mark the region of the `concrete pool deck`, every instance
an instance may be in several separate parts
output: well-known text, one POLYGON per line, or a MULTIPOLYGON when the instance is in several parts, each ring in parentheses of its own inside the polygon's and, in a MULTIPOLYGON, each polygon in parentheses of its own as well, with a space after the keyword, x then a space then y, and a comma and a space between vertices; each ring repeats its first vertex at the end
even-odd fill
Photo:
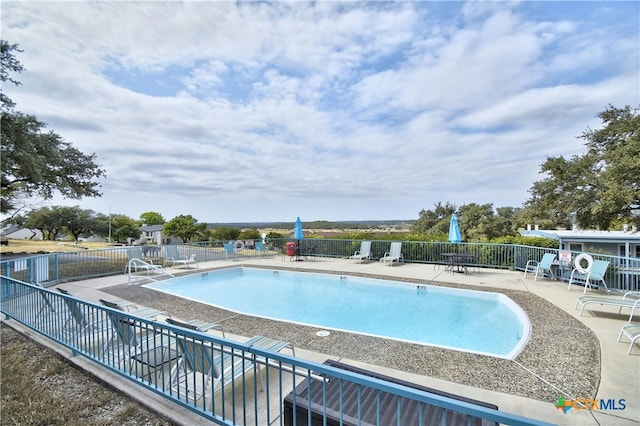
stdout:
POLYGON ((336 332, 325 338, 315 336, 316 328, 295 325, 230 313, 221 309, 191 301, 187 301, 142 287, 127 285, 127 276, 121 275, 58 285, 80 298, 97 302, 99 298, 123 298, 142 305, 167 310, 176 318, 213 321, 221 323, 229 334, 240 336, 264 335, 294 343, 298 357, 320 362, 330 358, 360 366, 431 387, 496 404, 504 411, 558 424, 611 425, 630 425, 640 423, 640 348, 635 347, 631 355, 627 355, 628 342, 617 343, 618 332, 628 319, 628 311, 619 316, 615 307, 594 305, 580 317, 579 310, 574 309, 576 298, 582 294, 582 287, 573 287, 569 292, 564 283, 543 279, 523 278, 521 272, 484 269, 467 275, 446 272, 443 266, 416 264, 384 265, 377 262, 356 263, 343 259, 318 258, 313 261, 292 262, 282 261, 280 256, 201 263, 199 269, 188 270, 168 268, 173 273, 190 273, 228 266, 249 266, 375 276, 433 284, 502 292, 513 299, 524 308, 532 323, 532 337, 528 345, 514 361, 367 336, 336 332), (560 395, 568 400, 577 398, 613 400, 625 400, 626 408, 622 410, 570 410, 565 414, 553 406, 560 395))

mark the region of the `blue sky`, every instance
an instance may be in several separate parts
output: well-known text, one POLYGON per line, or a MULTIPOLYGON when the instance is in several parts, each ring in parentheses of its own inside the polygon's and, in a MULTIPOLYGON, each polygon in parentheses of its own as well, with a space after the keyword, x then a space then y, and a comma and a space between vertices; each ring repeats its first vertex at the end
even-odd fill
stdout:
POLYGON ((534 181, 541 180, 540 165, 550 156, 583 154, 585 141, 575 138, 588 128, 600 127, 596 114, 607 106, 640 105, 640 7, 638 2, 303 2, 4 2, 0 4, 2 38, 24 49, 18 57, 27 71, 18 77, 24 85, 2 87, 22 112, 32 113, 84 153, 95 153, 108 178, 101 181, 103 196, 97 199, 65 200, 57 198, 47 204, 74 205, 104 213, 122 213, 137 219, 142 212, 159 211, 167 220, 184 213, 209 222, 323 220, 417 219, 421 209, 432 209, 436 202, 521 207, 534 181))

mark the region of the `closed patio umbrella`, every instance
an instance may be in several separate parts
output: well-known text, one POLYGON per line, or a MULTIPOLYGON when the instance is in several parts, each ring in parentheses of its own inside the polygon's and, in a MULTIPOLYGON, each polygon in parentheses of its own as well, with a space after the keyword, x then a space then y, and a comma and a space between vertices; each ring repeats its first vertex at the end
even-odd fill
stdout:
POLYGON ((454 213, 451 218, 450 223, 450 227, 449 232, 448 241, 456 244, 461 242, 462 240, 460 231, 458 221, 457 215, 454 213))
POLYGON ((300 242, 304 237, 302 224, 301 219, 297 217, 294 228, 294 234, 293 236, 296 241, 296 260, 301 260, 300 255, 300 242))
POLYGON ((294 227, 294 234, 293 236, 295 240, 302 240, 304 237, 303 233, 303 229, 301 220, 298 216, 294 227))

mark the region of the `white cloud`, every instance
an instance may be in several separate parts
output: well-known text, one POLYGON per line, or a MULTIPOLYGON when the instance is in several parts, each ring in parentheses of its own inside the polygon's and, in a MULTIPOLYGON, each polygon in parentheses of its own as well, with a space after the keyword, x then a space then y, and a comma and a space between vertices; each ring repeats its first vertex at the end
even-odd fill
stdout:
POLYGON ((68 201, 105 212, 107 206, 136 218, 141 212, 155 210, 167 217, 188 213, 207 221, 286 220, 299 215, 312 219, 416 218, 420 210, 440 201, 519 206, 524 200, 546 156, 580 153, 583 145, 575 137, 589 126, 597 126, 594 116, 609 103, 619 106, 638 103, 638 24, 622 9, 636 7, 626 3, 608 3, 610 21, 627 15, 628 24, 599 25, 597 5, 585 6, 592 15, 573 11, 550 2, 540 17, 528 2, 374 3, 133 2, 63 3, 3 2, 3 37, 25 49, 18 57, 28 70, 19 77, 24 86, 4 88, 24 112, 34 113, 80 150, 95 153, 108 174, 102 200, 68 201), (548 10, 558 8, 557 18, 548 10))

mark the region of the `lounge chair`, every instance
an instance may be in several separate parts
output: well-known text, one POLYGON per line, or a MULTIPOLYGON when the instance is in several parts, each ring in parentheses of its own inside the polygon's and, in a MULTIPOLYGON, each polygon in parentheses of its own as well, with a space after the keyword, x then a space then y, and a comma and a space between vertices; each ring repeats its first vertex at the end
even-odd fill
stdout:
POLYGON ((56 288, 59 292, 68 297, 63 299, 71 315, 67 319, 64 325, 63 334, 68 341, 76 342, 76 346, 80 347, 85 343, 92 345, 98 344, 107 334, 111 326, 108 322, 94 315, 94 309, 83 309, 74 296, 66 290, 61 288, 56 288))
POLYGON ((622 308, 627 307, 631 309, 629 320, 629 322, 631 321, 636 308, 640 307, 640 292, 636 291, 629 291, 624 294, 622 298, 615 296, 599 296, 595 295, 583 296, 578 297, 575 307, 576 310, 580 304, 581 308, 580 315, 581 316, 586 306, 590 304, 598 304, 602 305, 615 306, 619 307, 618 313, 621 313, 622 308))
MULTIPOLYGON (((242 377, 253 371, 259 373, 261 363, 257 362, 258 358, 247 355, 243 351, 206 341, 199 340, 195 337, 176 334, 175 338, 180 356, 179 361, 171 372, 172 383, 171 388, 174 395, 189 402, 195 403, 202 398, 205 409, 212 409, 213 392, 223 388, 236 379, 242 377)), ((285 347, 292 347, 288 343, 266 338, 262 336, 256 336, 244 343, 249 346, 277 352, 285 347)))
POLYGON ((620 342, 623 335, 630 339, 630 343, 629 348, 627 353, 630 354, 634 344, 640 337, 640 323, 629 323, 623 326, 621 330, 618 338, 618 342, 620 342))
POLYGON ((237 258, 237 253, 235 250, 233 243, 229 242, 230 243, 224 243, 224 249, 225 257, 227 260, 231 257, 233 257, 237 258))
POLYGON ((55 300, 51 299, 50 295, 43 285, 39 282, 35 281, 33 285, 43 290, 37 291, 38 297, 40 298, 41 304, 40 308, 35 316, 36 321, 43 325, 48 321, 47 319, 50 314, 56 313, 58 309, 55 305, 55 300))
POLYGON ((105 299, 99 299, 101 304, 112 309, 118 310, 129 314, 148 319, 157 319, 158 316, 170 317, 170 314, 166 311, 146 307, 126 310, 123 305, 113 301, 103 300, 105 299))
POLYGON ((141 378, 146 378, 149 372, 141 368, 134 368, 134 360, 144 365, 162 365, 177 357, 177 352, 171 349, 173 342, 169 336, 156 333, 156 328, 151 324, 108 310, 107 314, 116 333, 104 345, 103 352, 108 360, 121 368, 123 363, 128 364, 127 372, 141 378))
MULTIPOLYGON (((576 268, 574 268, 571 274, 568 286, 568 290, 574 282, 577 283, 584 284, 584 289, 583 294, 586 294, 587 287, 592 287, 592 281, 601 282, 607 291, 609 290, 604 279, 607 270, 610 264, 610 261, 594 260, 591 268, 585 274, 576 268)), ((596 289, 598 286, 596 283, 596 289)))
POLYGON ((165 264, 169 264, 171 266, 181 265, 189 269, 189 265, 194 264, 198 269, 198 264, 195 253, 188 257, 186 256, 181 256, 178 250, 177 246, 169 245, 165 247, 167 256, 165 260, 165 264))
POLYGON ((527 261, 525 268, 524 274, 524 278, 526 278, 527 273, 534 273, 534 281, 536 281, 538 276, 543 276, 543 277, 548 275, 550 279, 554 279, 555 276, 551 268, 556 256, 556 253, 546 253, 540 261, 531 260, 527 261))
POLYGON ((199 320, 191 320, 187 322, 183 322, 172 318, 167 318, 166 320, 169 324, 188 329, 195 331, 206 332, 209 330, 214 329, 220 331, 224 337, 226 337, 224 330, 222 326, 216 323, 209 323, 199 320))
POLYGON ((367 260, 371 260, 371 241, 362 241, 359 250, 355 251, 353 255, 348 258, 355 261, 359 261, 361 262, 367 260))
POLYGON ((383 257, 382 257, 379 262, 393 264, 393 262, 403 262, 404 259, 401 250, 402 242, 392 242, 390 246, 389 252, 384 253, 383 257))
POLYGON ((127 255, 129 260, 135 259, 139 259, 140 260, 145 261, 145 258, 143 253, 141 247, 131 247, 127 249, 127 255))
POLYGON ((263 242, 261 241, 256 241, 255 244, 255 250, 261 254, 261 255, 266 254, 268 250, 266 248, 263 242))

